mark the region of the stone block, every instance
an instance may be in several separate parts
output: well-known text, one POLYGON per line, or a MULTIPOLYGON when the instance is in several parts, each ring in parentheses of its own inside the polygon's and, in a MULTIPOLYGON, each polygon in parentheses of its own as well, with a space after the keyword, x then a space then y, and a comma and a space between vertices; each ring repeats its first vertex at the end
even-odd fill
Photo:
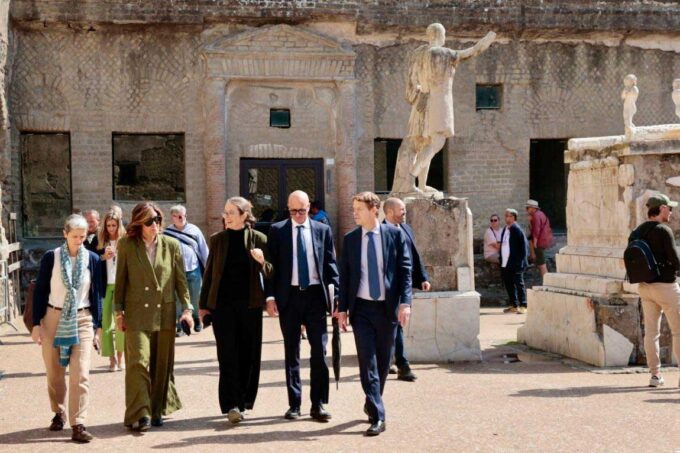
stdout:
POLYGON ((596 312, 599 307, 590 297, 572 294, 560 293, 543 290, 529 290, 527 295, 529 309, 525 325, 518 330, 518 341, 525 343, 531 347, 559 354, 598 366, 623 366, 628 365, 633 347, 627 347, 633 344, 627 337, 613 327, 598 323, 596 312))
POLYGON ((479 340, 479 323, 480 295, 475 291, 463 292, 449 292, 414 293, 411 321, 405 331, 405 344, 409 358, 413 362, 441 362, 464 361, 481 361, 481 352, 479 340))
POLYGON ((457 283, 458 291, 474 291, 475 288, 474 283, 474 275, 470 267, 457 267, 457 283))
POLYGON ((599 294, 616 294, 622 292, 623 281, 615 279, 586 275, 581 275, 558 273, 549 273, 544 276, 543 285, 547 287, 552 287, 584 292, 599 294))

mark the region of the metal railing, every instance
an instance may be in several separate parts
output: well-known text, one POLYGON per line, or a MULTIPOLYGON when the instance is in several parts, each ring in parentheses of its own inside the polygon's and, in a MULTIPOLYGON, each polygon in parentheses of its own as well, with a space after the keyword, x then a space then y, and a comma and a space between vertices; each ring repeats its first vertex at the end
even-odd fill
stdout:
POLYGON ((20 289, 21 285, 20 276, 22 261, 22 249, 21 244, 17 239, 16 213, 10 213, 9 217, 8 234, 8 239, 9 243, 7 253, 7 259, 0 260, 0 283, 3 288, 2 294, 0 297, 0 319, 4 319, 3 323, 7 323, 14 327, 11 321, 21 312, 19 311, 21 298, 20 289))

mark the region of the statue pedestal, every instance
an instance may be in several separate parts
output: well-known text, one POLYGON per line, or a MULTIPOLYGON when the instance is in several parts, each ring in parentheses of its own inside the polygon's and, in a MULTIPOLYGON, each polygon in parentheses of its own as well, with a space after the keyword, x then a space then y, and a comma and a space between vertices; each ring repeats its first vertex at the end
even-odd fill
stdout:
MULTIPOLYGON (((637 287, 626 282, 623 255, 630 232, 647 218, 645 204, 650 195, 663 191, 673 199, 680 199, 680 189, 665 182, 672 180, 680 166, 680 124, 636 128, 631 142, 621 136, 571 139, 565 154, 565 162, 570 164, 567 208, 568 244, 556 255, 557 272, 546 274, 542 286, 528 291, 528 312, 526 324, 518 330, 518 340, 532 347, 564 355, 598 366, 625 366, 629 364, 646 364, 643 342, 643 322, 637 287)), ((671 333, 663 320, 660 341, 662 363, 671 363, 671 333)), ((677 232, 680 219, 672 219, 671 229, 677 232)))
POLYGON ((439 199, 415 198, 405 198, 407 221, 414 231, 416 243, 422 260, 430 277, 432 292, 414 292, 411 322, 405 332, 405 342, 409 361, 421 362, 481 361, 481 351, 478 337, 480 320, 479 316, 480 296, 475 290, 473 254, 472 217, 467 200, 450 197, 444 197, 439 199))

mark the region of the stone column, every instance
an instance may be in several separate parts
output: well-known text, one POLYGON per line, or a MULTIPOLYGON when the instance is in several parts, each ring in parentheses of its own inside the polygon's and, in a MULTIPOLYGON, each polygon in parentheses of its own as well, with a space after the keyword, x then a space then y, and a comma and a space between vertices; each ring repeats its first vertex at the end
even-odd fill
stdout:
POLYGON ((356 94, 356 80, 337 81, 338 99, 336 106, 337 112, 336 158, 336 184, 338 196, 338 241, 355 226, 351 212, 352 208, 351 198, 357 191, 357 167, 362 164, 357 158, 357 117, 356 94))
POLYGON ((204 134, 204 151, 206 170, 206 205, 208 232, 222 231, 223 227, 221 216, 226 198, 226 172, 225 163, 227 142, 226 129, 226 100, 225 96, 227 80, 220 77, 211 77, 206 80, 204 90, 205 115, 204 134))

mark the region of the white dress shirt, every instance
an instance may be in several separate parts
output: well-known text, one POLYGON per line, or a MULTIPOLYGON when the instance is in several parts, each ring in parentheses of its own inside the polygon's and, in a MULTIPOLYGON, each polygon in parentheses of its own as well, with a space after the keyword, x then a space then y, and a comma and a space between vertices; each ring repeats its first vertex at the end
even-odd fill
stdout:
POLYGON ((367 250, 368 250, 368 233, 373 232, 373 240, 376 251, 378 270, 378 275, 380 286, 380 296, 378 300, 385 301, 385 286, 384 279, 383 256, 382 243, 380 226, 378 223, 375 228, 369 231, 362 227, 361 258, 361 277, 357 294, 358 298, 369 300, 373 300, 370 294, 369 283, 367 250))
POLYGON ((117 255, 117 240, 112 240, 107 244, 113 247, 114 251, 114 256, 105 261, 106 268, 107 272, 107 280, 106 284, 115 284, 116 273, 117 255))
MULTIPOLYGON (((62 248, 60 247, 54 250, 54 263, 50 283, 50 292, 48 301, 50 305, 56 308, 63 308, 66 296, 67 290, 62 280, 61 269, 61 258, 62 248)), ((91 282, 91 276, 89 268, 89 261, 86 260, 82 283, 77 291, 77 309, 86 308, 90 306, 89 293, 91 282)), ((76 258, 68 256, 72 267, 72 276, 74 275, 76 258)), ((89 254, 86 259, 89 260, 89 254)))
POLYGON ((298 266, 297 255, 297 244, 298 226, 302 225, 303 240, 305 245, 306 251, 309 274, 309 284, 311 285, 320 284, 320 280, 314 257, 314 251, 312 239, 311 227, 309 218, 307 218, 303 224, 298 224, 293 220, 291 218, 292 230, 292 254, 293 258, 292 267, 291 286, 299 286, 298 266))
POLYGON ((510 238, 510 232, 508 227, 504 227, 502 233, 501 232, 502 238, 501 250, 502 260, 501 267, 504 269, 507 265, 510 253, 510 246, 509 242, 510 238))

